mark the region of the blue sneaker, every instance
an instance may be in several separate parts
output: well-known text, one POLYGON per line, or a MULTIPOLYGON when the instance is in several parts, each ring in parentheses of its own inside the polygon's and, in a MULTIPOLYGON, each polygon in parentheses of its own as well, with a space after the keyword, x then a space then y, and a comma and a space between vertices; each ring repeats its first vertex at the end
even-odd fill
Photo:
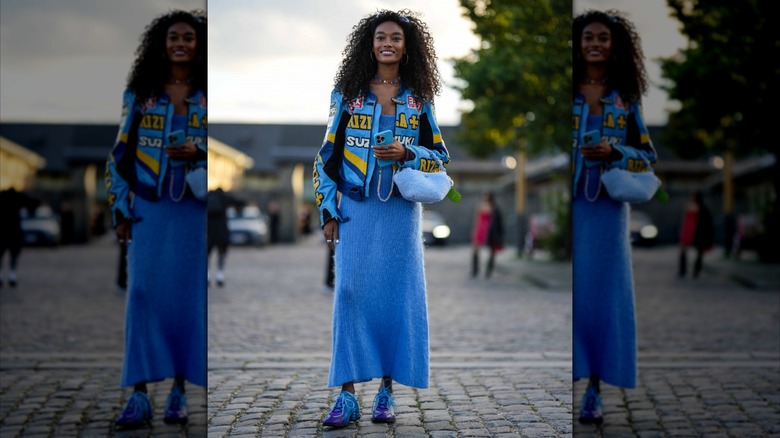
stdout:
POLYGON ((337 397, 334 405, 323 421, 323 426, 340 427, 348 426, 351 421, 357 421, 360 417, 360 408, 356 395, 346 391, 342 391, 337 397))
POLYGON ((375 397, 372 409, 372 422, 377 423, 391 423, 395 422, 396 418, 393 408, 395 404, 394 399, 388 388, 382 385, 382 388, 375 397))
POLYGON ((119 417, 115 421, 115 425, 120 428, 125 428, 129 429, 142 427, 150 422, 152 418, 152 410, 149 398, 146 393, 139 391, 134 391, 131 395, 119 417))
POLYGON ((166 404, 164 422, 168 424, 182 424, 187 423, 188 419, 187 408, 187 400, 180 386, 174 385, 166 400, 166 404))
POLYGON ((582 401, 582 405, 580 411, 579 422, 585 424, 600 424, 603 422, 602 403, 600 396, 596 390, 593 387, 589 386, 588 387, 582 401))

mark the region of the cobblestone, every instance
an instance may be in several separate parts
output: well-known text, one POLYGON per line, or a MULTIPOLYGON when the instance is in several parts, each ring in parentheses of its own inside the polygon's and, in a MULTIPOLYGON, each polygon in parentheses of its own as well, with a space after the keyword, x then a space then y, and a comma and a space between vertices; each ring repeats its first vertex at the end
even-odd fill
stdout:
POLYGON ((566 264, 521 260, 505 250, 499 257, 493 279, 468 279, 469 248, 463 247, 430 248, 426 253, 431 331, 431 387, 423 390, 396 386, 398 421, 395 425, 371 424, 370 411, 377 382, 357 384, 363 418, 344 430, 325 430, 320 424, 337 389, 325 387, 330 357, 331 296, 321 292, 326 251, 316 241, 261 249, 233 248, 229 256, 227 285, 209 292, 209 389, 188 386, 191 420, 187 427, 165 425, 160 421, 169 383, 150 385, 155 415, 153 427, 137 431, 115 431, 111 425, 129 391, 118 387, 121 366, 124 296, 112 290, 117 248, 106 242, 54 249, 26 248, 20 268, 20 287, 0 289, 0 436, 120 436, 298 437, 505 436, 780 436, 780 282, 777 272, 750 261, 733 262, 709 253, 702 276, 696 280, 674 278, 675 248, 641 249, 634 251, 639 349, 639 386, 633 390, 603 386, 606 424, 599 428, 572 423, 586 382, 570 382, 570 271, 566 264))

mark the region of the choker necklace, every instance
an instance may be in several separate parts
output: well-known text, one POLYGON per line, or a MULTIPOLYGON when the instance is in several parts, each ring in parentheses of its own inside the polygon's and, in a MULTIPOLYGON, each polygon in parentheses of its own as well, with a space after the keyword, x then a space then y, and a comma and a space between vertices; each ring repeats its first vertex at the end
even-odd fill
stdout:
POLYGON ((379 75, 376 75, 374 79, 379 83, 384 84, 397 85, 400 81, 400 75, 397 79, 391 80, 386 80, 382 79, 379 75))
POLYGON ((595 84, 602 85, 606 84, 607 79, 605 78, 598 80, 596 80, 588 78, 584 78, 583 81, 584 83, 589 84, 595 84))
POLYGON ((169 81, 169 83, 176 84, 190 84, 190 79, 186 79, 182 80, 174 78, 170 78, 169 81))

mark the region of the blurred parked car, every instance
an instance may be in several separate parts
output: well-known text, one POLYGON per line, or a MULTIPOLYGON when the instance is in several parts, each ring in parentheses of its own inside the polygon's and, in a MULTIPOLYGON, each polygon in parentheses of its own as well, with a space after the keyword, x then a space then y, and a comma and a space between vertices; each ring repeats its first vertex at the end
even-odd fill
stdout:
POLYGON ((629 226, 631 243, 632 245, 641 246, 651 246, 655 244, 658 234, 658 228, 653 223, 650 217, 646 212, 631 210, 629 226))
POLYGON ((269 228, 269 220, 266 214, 261 211, 256 205, 248 205, 238 210, 231 206, 227 210, 229 237, 231 245, 245 245, 262 246, 268 244, 270 239, 269 228))
POLYGON ((24 244, 32 246, 55 246, 59 244, 61 239, 61 229, 58 215, 47 205, 41 205, 36 208, 34 214, 30 215, 27 209, 22 209, 20 213, 21 219, 21 225, 23 233, 24 244))
POLYGON ((441 214, 435 211, 423 210, 423 235, 425 244, 444 245, 452 232, 449 227, 445 222, 441 214))

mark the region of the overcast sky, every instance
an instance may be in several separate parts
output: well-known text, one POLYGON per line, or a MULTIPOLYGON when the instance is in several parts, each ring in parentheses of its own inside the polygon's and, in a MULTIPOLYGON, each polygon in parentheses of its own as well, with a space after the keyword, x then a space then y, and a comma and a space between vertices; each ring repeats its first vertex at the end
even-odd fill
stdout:
MULTIPOLYGON (((209 76, 210 122, 258 122, 325 123, 333 81, 348 36, 360 19, 381 9, 398 10, 408 8, 421 13, 433 37, 439 61, 439 69, 445 84, 451 86, 453 79, 450 58, 464 56, 480 43, 471 31, 471 22, 463 17, 457 0, 432 0, 412 2, 408 0, 387 0, 381 1, 359 0, 324 1, 316 0, 269 1, 243 0, 209 0, 209 76)), ((458 110, 461 105, 458 92, 446 85, 441 94, 435 99, 439 124, 458 124, 460 119, 458 110)))
MULTIPOLYGON (((209 117, 212 122, 295 123, 322 123, 327 117, 328 97, 347 37, 359 19, 381 8, 397 10, 409 6, 423 14, 433 36, 445 87, 436 100, 438 121, 446 125, 458 124, 463 103, 451 87, 453 80, 450 58, 463 56, 479 44, 471 31, 472 23, 463 17, 457 0, 429 0, 425 2, 352 0, 333 1, 307 0, 209 0, 208 4, 209 26, 209 117)), ((205 6, 205 0, 2 0, 0 9, 0 121, 115 123, 119 118, 121 93, 141 34, 152 18, 173 8, 191 9, 205 6)), ((641 33, 651 81, 657 86, 661 73, 654 58, 672 54, 685 43, 677 30, 677 22, 669 18, 664 1, 576 0, 575 10, 616 8, 627 11, 641 33)), ((644 100, 646 117, 649 123, 663 123, 666 119, 666 95, 655 86, 644 100)))
POLYGON ((118 122, 121 109, 121 95, 141 35, 146 27, 155 17, 172 9, 192 9, 205 7, 205 0, 131 0, 1 0, 0 9, 0 120, 7 122, 14 121, 75 122, 87 123, 118 122))
POLYGON ((679 22, 669 16, 669 11, 665 0, 648 0, 636 1, 614 0, 575 0, 574 5, 575 15, 589 9, 601 10, 614 9, 627 13, 627 17, 634 23, 642 40, 643 51, 646 58, 645 65, 651 85, 649 92, 643 99, 643 111, 647 123, 653 125, 665 124, 667 119, 668 97, 665 91, 661 90, 659 86, 662 82, 660 66, 656 58, 670 56, 686 45, 687 41, 679 30, 679 22))

